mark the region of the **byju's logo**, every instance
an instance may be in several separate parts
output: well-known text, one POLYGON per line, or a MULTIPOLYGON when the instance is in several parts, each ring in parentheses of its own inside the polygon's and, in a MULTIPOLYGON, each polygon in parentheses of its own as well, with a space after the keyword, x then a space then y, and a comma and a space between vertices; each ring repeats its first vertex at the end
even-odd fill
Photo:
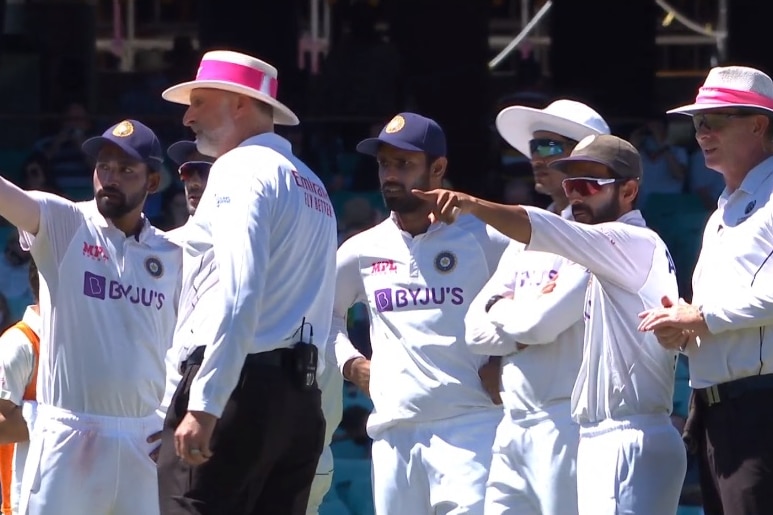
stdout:
POLYGON ((448 303, 455 305, 460 305, 464 303, 463 293, 463 289, 459 287, 434 287, 430 288, 403 289, 403 288, 394 289, 388 288, 374 291, 374 299, 376 308, 378 312, 392 311, 403 308, 416 307, 431 305, 442 305, 448 303))
POLYGON ((84 282, 83 293, 88 297, 104 300, 108 298, 116 300, 124 299, 133 304, 140 304, 147 307, 153 307, 159 311, 164 305, 165 295, 162 293, 148 288, 131 285, 126 285, 114 280, 107 281, 105 277, 89 272, 85 272, 84 277, 84 282))
POLYGON ((84 287, 83 292, 86 296, 103 300, 106 298, 106 278, 86 271, 84 275, 84 287))

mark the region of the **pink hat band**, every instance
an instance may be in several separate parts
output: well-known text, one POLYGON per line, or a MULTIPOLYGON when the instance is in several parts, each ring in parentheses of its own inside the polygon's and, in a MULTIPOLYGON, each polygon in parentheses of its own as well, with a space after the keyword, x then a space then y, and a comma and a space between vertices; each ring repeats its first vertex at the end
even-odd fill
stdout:
POLYGON ((748 105, 757 106, 773 110, 773 99, 755 92, 749 91, 744 91, 718 87, 701 87, 696 98, 696 105, 705 104, 728 104, 728 106, 739 105, 748 105))
POLYGON ((215 81, 228 82, 256 90, 261 92, 273 98, 276 98, 278 83, 277 79, 258 69, 243 65, 224 61, 212 60, 202 60, 196 76, 196 81, 215 81))

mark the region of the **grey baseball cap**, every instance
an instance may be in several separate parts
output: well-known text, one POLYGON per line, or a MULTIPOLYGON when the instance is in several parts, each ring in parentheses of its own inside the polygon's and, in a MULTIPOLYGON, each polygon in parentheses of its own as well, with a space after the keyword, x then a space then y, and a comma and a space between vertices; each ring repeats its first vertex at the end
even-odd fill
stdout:
POLYGON ((570 162, 594 162, 607 166, 618 178, 642 179, 643 171, 641 157, 637 149, 628 141, 613 135, 592 135, 584 138, 577 144, 569 157, 554 161, 550 166, 564 172, 566 167, 570 162))

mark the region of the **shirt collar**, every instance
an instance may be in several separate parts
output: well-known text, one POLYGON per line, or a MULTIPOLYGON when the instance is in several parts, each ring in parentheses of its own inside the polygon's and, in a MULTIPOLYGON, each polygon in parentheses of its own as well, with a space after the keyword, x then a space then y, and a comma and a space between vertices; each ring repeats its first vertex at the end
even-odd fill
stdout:
POLYGON ((623 223, 635 226, 642 227, 646 227, 646 222, 640 210, 632 210, 619 217, 617 221, 623 223))
POLYGON ((256 145, 268 147, 281 152, 292 152, 292 145, 288 140, 277 134, 272 132, 269 132, 253 136, 243 141, 238 147, 242 147, 252 145, 256 145))
POLYGON ((41 321, 41 316, 36 312, 34 310, 32 306, 27 306, 23 316, 22 321, 36 334, 40 336, 42 322, 41 321))
MULTIPOLYGON (((92 221, 95 225, 103 229, 107 229, 107 228, 121 232, 113 223, 102 215, 97 208, 96 199, 86 202, 86 207, 83 211, 92 221)), ((139 242, 145 242, 149 236, 153 233, 151 224, 144 214, 141 214, 141 217, 143 225, 138 238, 137 238, 139 242)))
POLYGON ((766 159, 751 169, 746 176, 738 188, 748 194, 752 194, 756 193, 762 184, 773 172, 773 156, 766 159))

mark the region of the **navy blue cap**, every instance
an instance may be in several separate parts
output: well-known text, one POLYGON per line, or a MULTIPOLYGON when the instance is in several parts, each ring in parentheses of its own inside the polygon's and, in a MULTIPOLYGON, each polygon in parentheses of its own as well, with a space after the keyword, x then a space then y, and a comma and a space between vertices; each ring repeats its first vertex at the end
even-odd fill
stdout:
POLYGON ((436 157, 446 157, 446 140, 443 130, 434 120, 414 113, 405 112, 397 115, 384 127, 378 137, 362 140, 355 149, 360 153, 375 156, 381 144, 387 144, 403 150, 423 152, 436 157))
POLYGON ((124 120, 106 130, 102 136, 93 137, 85 141, 82 145, 83 153, 95 159, 104 145, 109 142, 116 145, 127 154, 138 161, 144 162, 152 167, 157 167, 161 165, 164 159, 161 145, 155 133, 147 126, 135 120, 124 120))
POLYGON ((198 151, 196 143, 193 141, 182 140, 173 144, 167 149, 167 153, 172 160, 179 166, 186 162, 193 160, 208 162, 214 162, 214 158, 202 154, 198 151))

